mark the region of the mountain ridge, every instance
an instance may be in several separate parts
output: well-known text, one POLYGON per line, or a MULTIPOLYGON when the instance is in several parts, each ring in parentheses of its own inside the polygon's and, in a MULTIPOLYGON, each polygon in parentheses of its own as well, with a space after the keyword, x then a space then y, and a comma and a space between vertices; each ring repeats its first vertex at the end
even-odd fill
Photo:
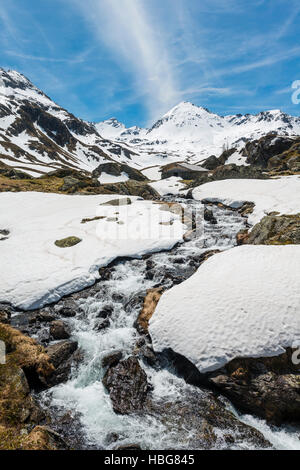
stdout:
MULTIPOLYGON (((250 141, 256 140, 269 133, 275 132, 280 135, 287 136, 300 135, 300 117, 291 116, 278 110, 262 111, 256 114, 241 114, 222 116, 187 101, 179 103, 166 113, 148 129, 134 126, 128 128, 114 117, 99 123, 88 122, 77 117, 56 103, 22 74, 14 70, 6 70, 0 67, 0 164, 8 165, 21 170, 27 170, 31 176, 38 176, 57 169, 68 168, 92 173, 100 163, 114 162, 125 164, 140 170, 153 166, 159 166, 172 162, 185 160, 190 163, 198 163, 213 155, 220 155, 225 148, 235 148, 239 151, 250 141)), ((238 156, 238 164, 244 164, 246 160, 238 156)))

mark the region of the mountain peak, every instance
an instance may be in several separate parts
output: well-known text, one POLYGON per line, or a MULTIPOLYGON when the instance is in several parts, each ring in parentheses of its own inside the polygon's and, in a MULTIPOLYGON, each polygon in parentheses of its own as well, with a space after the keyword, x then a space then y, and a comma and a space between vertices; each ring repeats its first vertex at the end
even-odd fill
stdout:
POLYGON ((207 113, 211 113, 207 108, 201 107, 194 104, 188 101, 182 101, 166 113, 163 117, 170 116, 177 114, 184 113, 184 114, 188 113, 192 114, 207 113))

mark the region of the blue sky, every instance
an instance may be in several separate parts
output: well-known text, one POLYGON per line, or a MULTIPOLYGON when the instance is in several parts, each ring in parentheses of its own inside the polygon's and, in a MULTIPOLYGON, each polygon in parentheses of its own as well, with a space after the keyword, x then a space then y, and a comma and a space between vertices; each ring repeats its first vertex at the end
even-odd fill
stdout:
POLYGON ((300 79, 300 0, 58 0, 2 0, 0 8, 0 65, 22 72, 55 101, 79 117, 92 121, 98 121, 114 116, 127 125, 148 125, 179 102, 187 100, 221 114, 243 113, 278 108, 294 115, 300 115, 300 107, 291 102, 292 82, 300 79))

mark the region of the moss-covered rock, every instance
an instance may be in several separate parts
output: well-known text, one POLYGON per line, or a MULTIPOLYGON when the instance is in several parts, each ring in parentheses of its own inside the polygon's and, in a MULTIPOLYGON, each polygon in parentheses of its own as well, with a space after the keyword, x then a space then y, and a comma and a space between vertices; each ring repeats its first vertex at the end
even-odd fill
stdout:
POLYGON ((61 436, 50 428, 46 426, 36 426, 23 441, 21 446, 22 450, 64 450, 68 447, 61 436))
POLYGON ((4 341, 6 346, 6 363, 0 365, 0 450, 21 448, 27 433, 27 429, 40 422, 46 416, 30 393, 31 388, 37 385, 42 385, 44 381, 54 372, 54 367, 44 349, 33 340, 6 324, 0 323, 0 340, 4 341))
POLYGON ((131 180, 140 181, 146 181, 148 180, 140 171, 125 164, 114 162, 101 163, 93 172, 92 176, 96 178, 101 176, 102 172, 108 174, 115 176, 119 176, 123 173, 126 173, 131 180))
POLYGON ((63 239, 57 240, 56 239, 55 244, 57 247, 64 248, 71 247, 76 245, 82 241, 83 240, 75 236, 71 236, 63 239))
MULTIPOLYGON (((253 166, 241 166, 233 164, 228 164, 219 166, 210 172, 202 175, 196 179, 191 181, 187 183, 187 188, 192 188, 209 182, 222 180, 229 179, 267 179, 269 176, 260 169, 253 166)), ((189 193, 188 197, 191 195, 189 193)))
POLYGON ((296 215, 284 215, 280 216, 276 215, 270 215, 266 216, 257 224, 253 228, 248 237, 245 238, 245 243, 256 245, 260 244, 271 245, 277 245, 300 244, 300 214, 296 215))

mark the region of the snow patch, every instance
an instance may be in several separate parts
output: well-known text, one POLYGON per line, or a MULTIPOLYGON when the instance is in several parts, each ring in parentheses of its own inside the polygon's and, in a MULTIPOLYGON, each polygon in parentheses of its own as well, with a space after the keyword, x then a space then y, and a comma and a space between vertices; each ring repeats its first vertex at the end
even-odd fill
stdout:
POLYGON ((155 350, 160 351, 169 348, 189 359, 202 373, 218 369, 236 357, 269 357, 282 354, 285 349, 300 340, 300 245, 288 246, 247 246, 237 247, 214 256, 205 262, 191 278, 164 293, 150 322, 150 332, 155 350))
POLYGON ((101 205, 105 202, 124 196, 110 195, 89 196, 28 193, 0 193, 0 204, 5 210, 0 212, 0 226, 11 231, 8 239, 0 243, 0 253, 2 279, 0 287, 0 302, 7 302, 24 309, 33 309, 58 300, 63 296, 93 284, 99 276, 98 268, 105 266, 118 257, 138 257, 147 253, 170 249, 182 239, 185 229, 177 216, 167 211, 159 210, 161 205, 131 197, 132 204, 123 206, 101 205), (56 247, 54 241, 75 235, 83 241, 69 249, 56 247), (172 220, 172 225, 160 224, 172 220), (81 223, 82 219, 90 219, 85 223, 81 223))

